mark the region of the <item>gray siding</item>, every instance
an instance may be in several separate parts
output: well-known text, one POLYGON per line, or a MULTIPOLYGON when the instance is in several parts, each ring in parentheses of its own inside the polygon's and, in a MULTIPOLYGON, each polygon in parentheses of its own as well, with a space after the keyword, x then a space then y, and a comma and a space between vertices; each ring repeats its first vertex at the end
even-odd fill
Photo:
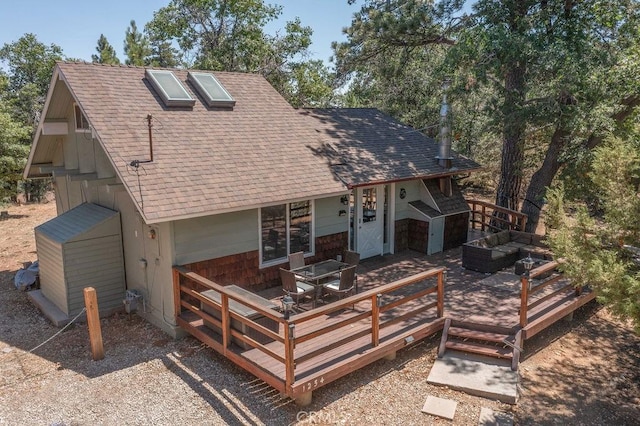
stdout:
POLYGON ((395 191, 396 215, 394 220, 400 220, 409 218, 413 209, 409 206, 408 202, 422 199, 421 190, 422 182, 419 180, 413 180, 411 181, 401 182, 396 184, 395 191), (399 195, 402 188, 404 188, 406 192, 406 197, 402 200, 399 195))
POLYGON ((122 248, 120 235, 112 235, 93 239, 69 243, 64 245, 64 256, 66 260, 66 275, 69 306, 69 314, 74 315, 82 309, 84 305, 83 287, 95 287, 98 297, 98 305, 101 310, 120 307, 125 294, 122 248))
POLYGON ((174 233, 176 264, 182 264, 191 263, 250 251, 258 249, 258 209, 184 220, 174 222, 174 233))
POLYGON ((36 231, 35 236, 39 265, 39 273, 41 288, 43 295, 58 307, 62 311, 68 315, 66 284, 64 276, 64 265, 61 246, 36 231))
POLYGON ((315 226, 316 232, 315 237, 320 237, 349 231, 348 230, 349 218, 348 214, 349 210, 349 205, 343 205, 340 201, 340 197, 333 197, 315 200, 315 226), (339 216, 340 210, 344 210, 346 214, 343 216, 339 216))

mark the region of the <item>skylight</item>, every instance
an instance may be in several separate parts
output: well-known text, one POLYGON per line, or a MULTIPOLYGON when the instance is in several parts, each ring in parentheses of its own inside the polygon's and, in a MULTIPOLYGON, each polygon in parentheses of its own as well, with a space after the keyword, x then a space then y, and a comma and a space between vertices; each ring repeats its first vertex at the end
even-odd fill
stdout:
POLYGON ((192 72, 188 72, 188 79, 194 86, 209 107, 228 107, 233 108, 235 104, 235 101, 218 80, 211 73, 192 72))
POLYGON ((185 88, 175 75, 171 71, 161 70, 154 70, 146 69, 146 76, 162 99, 166 106, 185 107, 191 107, 195 104, 195 100, 189 94, 185 88))

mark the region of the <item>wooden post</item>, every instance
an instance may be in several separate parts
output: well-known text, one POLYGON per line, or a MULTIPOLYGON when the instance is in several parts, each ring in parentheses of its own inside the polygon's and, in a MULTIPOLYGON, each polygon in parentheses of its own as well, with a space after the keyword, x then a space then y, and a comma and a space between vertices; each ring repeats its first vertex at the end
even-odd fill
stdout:
POLYGON ((528 324, 527 315, 528 298, 529 286, 529 278, 525 275, 521 275, 521 296, 520 319, 520 326, 524 328, 528 324))
POLYGON ((100 360, 104 358, 104 352, 99 313, 96 290, 92 287, 88 287, 83 289, 86 310, 87 314, 87 319, 91 350, 93 360, 100 360))
POLYGON ((231 341, 231 329, 230 325, 231 321, 229 311, 229 299, 227 294, 221 292, 221 322, 224 352, 225 356, 231 341))
POLYGON ((285 382, 286 392, 291 392, 291 387, 295 379, 295 364, 294 353, 295 325, 286 321, 283 323, 284 331, 285 366, 285 382))
POLYGON ((444 315, 444 284, 446 277, 445 273, 446 272, 442 271, 438 273, 437 284, 437 317, 441 319, 444 315))
POLYGON ((176 324, 178 318, 180 315, 182 310, 181 301, 180 275, 180 272, 175 268, 173 268, 172 271, 173 276, 174 308, 174 313, 176 324))
POLYGON ((372 305, 372 346, 377 347, 379 344, 379 302, 381 299, 382 294, 374 294, 371 299, 372 305))

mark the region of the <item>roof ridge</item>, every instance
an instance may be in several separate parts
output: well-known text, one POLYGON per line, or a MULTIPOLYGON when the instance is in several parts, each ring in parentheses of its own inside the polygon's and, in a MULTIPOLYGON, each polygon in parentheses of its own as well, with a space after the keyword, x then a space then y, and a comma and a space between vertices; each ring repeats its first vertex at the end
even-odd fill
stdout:
POLYGON ((199 72, 207 72, 217 74, 250 75, 255 76, 261 76, 265 78, 262 74, 255 72, 230 71, 218 70, 211 70, 195 68, 160 67, 152 66, 148 65, 144 66, 125 64, 109 64, 85 61, 86 60, 58 60, 55 64, 84 65, 114 68, 124 68, 144 70, 150 69, 153 70, 166 70, 184 72, 194 71, 199 72))

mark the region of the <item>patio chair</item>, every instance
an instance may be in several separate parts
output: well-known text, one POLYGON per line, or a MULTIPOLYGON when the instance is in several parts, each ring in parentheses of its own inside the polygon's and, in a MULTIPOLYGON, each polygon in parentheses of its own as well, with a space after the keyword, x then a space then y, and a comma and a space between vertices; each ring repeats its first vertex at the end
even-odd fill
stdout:
MULTIPOLYGON (((360 259, 360 254, 357 252, 349 250, 346 250, 344 254, 344 262, 352 266, 356 266, 356 270, 359 263, 360 259)), ((358 280, 357 271, 356 271, 355 278, 355 293, 358 293, 358 280)))
POLYGON ((295 269, 300 268, 305 266, 304 255, 305 254, 301 251, 298 252, 289 254, 288 258, 289 262, 289 269, 295 269))
POLYGON ((299 281, 293 272, 282 268, 280 268, 280 273, 284 294, 292 297, 295 303, 295 307, 299 308, 300 298, 310 297, 314 302, 316 290, 314 286, 310 284, 299 281))
POLYGON ((355 275, 356 265, 345 268, 341 271, 339 279, 323 284, 323 295, 330 295, 337 296, 339 300, 347 296, 355 290, 355 275))

